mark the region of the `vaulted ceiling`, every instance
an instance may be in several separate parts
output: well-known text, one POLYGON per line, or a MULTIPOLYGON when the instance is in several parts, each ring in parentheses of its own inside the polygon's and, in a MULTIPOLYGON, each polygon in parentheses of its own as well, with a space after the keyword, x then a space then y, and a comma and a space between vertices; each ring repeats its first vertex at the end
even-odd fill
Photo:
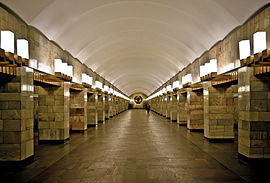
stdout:
POLYGON ((42 32, 50 39, 56 42, 69 52, 128 95, 138 92, 142 92, 148 95, 173 76, 184 67, 190 63, 219 40, 224 38, 231 30, 242 23, 257 10, 270 1, 268 0, 37 0, 0 0, 13 10, 29 24, 34 26, 42 32))

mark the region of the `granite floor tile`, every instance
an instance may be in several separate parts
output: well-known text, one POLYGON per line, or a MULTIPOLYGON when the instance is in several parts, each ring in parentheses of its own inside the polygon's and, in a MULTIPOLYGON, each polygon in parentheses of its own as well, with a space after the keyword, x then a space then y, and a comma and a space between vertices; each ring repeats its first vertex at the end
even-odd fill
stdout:
POLYGON ((239 163, 235 156, 237 153, 237 146, 233 143, 210 143, 205 140, 202 133, 191 133, 184 127, 179 127, 176 123, 172 123, 152 112, 148 116, 145 110, 129 110, 109 120, 95 128, 91 128, 86 132, 82 134, 76 133, 71 135, 70 141, 62 145, 40 145, 36 147, 36 161, 17 172, 6 172, 3 176, 10 182, 72 182, 91 183, 95 182, 104 183, 171 183, 177 182, 184 183, 241 183, 246 181, 255 182, 259 179, 259 174, 253 172, 253 168, 239 163))

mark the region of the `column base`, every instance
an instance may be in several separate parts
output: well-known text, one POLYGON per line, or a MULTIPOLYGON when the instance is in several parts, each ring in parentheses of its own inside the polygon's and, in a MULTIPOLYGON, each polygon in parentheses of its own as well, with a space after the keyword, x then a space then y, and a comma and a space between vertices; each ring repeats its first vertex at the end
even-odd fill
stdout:
POLYGON ((0 161, 0 170, 18 170, 30 164, 34 161, 34 157, 36 156, 33 155, 23 160, 19 161, 0 161))
POLYGON ((187 129, 191 132, 204 132, 204 129, 187 129))
POLYGON ((233 143, 235 139, 233 138, 213 138, 203 137, 208 140, 208 142, 212 143, 216 143, 223 142, 233 143))
POLYGON ((70 138, 68 138, 64 140, 38 140, 38 144, 41 144, 39 145, 44 144, 63 144, 67 142, 67 140, 68 142, 70 138))
POLYGON ((187 123, 180 122, 179 124, 178 122, 179 126, 187 126, 187 123))
POLYGON ((87 129, 83 130, 70 130, 71 133, 84 133, 87 129))
POLYGON ((96 127, 98 125, 96 124, 87 124, 87 127, 96 127))
POLYGON ((104 120, 100 120, 100 121, 97 122, 99 123, 104 123, 104 120))
POLYGON ((270 163, 270 158, 250 158, 246 156, 239 153, 238 154, 238 158, 240 162, 248 164, 259 165, 269 165, 270 163))

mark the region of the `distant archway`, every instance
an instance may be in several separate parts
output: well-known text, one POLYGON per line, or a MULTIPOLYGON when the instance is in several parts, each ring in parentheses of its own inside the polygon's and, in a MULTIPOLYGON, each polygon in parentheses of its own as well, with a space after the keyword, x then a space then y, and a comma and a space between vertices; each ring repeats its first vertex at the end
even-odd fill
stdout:
POLYGON ((145 101, 147 97, 145 94, 141 93, 136 93, 132 94, 129 98, 131 99, 130 108, 135 109, 140 109, 144 108, 145 104, 145 101))

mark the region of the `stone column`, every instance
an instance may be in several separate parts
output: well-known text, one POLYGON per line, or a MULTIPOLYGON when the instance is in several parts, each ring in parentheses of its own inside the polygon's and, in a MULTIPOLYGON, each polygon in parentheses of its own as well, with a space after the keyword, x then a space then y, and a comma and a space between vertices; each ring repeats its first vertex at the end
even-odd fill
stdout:
POLYGON ((234 115, 233 113, 234 119, 234 127, 237 127, 238 129, 238 121, 239 121, 238 119, 239 115, 238 106, 238 85, 233 85, 233 91, 234 89, 233 94, 233 103, 234 115))
POLYGON ((177 121, 179 125, 187 125, 187 93, 179 93, 177 94, 178 100, 178 108, 177 117, 177 121))
POLYGON ((33 158, 34 152, 33 120, 33 92, 34 88, 33 83, 33 70, 29 68, 25 67, 17 67, 17 76, 8 78, 1 76, 0 87, 0 161, 5 162, 17 162, 26 161, 33 158))
POLYGON ((88 94, 87 101, 87 125, 90 126, 94 126, 94 127, 98 125, 98 121, 97 108, 97 103, 98 97, 97 93, 88 93, 87 96, 88 94))
POLYGON ((98 97, 97 111, 98 115, 98 122, 101 123, 105 121, 105 101, 104 94, 99 94, 98 97))
POLYGON ((118 115, 120 112, 120 101, 119 97, 116 97, 116 114, 118 115))
POLYGON ((206 82, 203 84, 204 92, 203 90, 204 98, 204 137, 210 140, 234 140, 234 119, 233 115, 234 111, 233 104, 233 86, 229 86, 215 87, 212 86, 211 82, 206 82))
POLYGON ((38 90, 39 97, 38 100, 39 109, 38 113, 39 117, 39 142, 53 141, 62 143, 69 139, 69 135, 70 125, 69 121, 70 115, 69 116, 70 104, 70 98, 69 83, 63 82, 60 87, 50 86, 39 87, 38 90))
POLYGON ((157 102, 157 106, 158 114, 161 115, 162 115, 162 114, 163 100, 161 96, 159 96, 157 102))
POLYGON ((109 100, 109 96, 107 95, 103 96, 105 97, 105 102, 104 100, 105 106, 105 120, 111 119, 110 118, 110 111, 109 100))
POLYGON ((114 106, 113 96, 111 95, 109 95, 109 118, 112 118, 114 115, 113 109, 114 111, 113 107, 114 108, 113 104, 114 106))
POLYGON ((161 115, 164 117, 166 117, 167 105, 167 97, 166 96, 162 96, 162 108, 161 115))
POLYGON ((187 115, 187 128, 192 131, 192 130, 198 130, 202 131, 204 128, 204 121, 203 112, 204 114, 203 107, 203 92, 201 91, 192 91, 191 87, 190 89, 189 87, 187 90, 187 110, 188 108, 187 115))
POLYGON ((177 96, 177 94, 173 95, 171 95, 171 103, 170 116, 170 120, 173 122, 177 122, 178 105, 177 96))
POLYGON ((85 131, 87 128, 87 89, 85 88, 81 91, 70 91, 70 129, 73 131, 85 131))
POLYGON ((112 95, 111 98, 112 100, 111 102, 112 106, 111 104, 112 109, 111 107, 112 110, 111 112, 113 117, 114 116, 116 115, 116 100, 115 96, 112 95))
POLYGON ((172 100, 171 95, 169 95, 167 96, 166 109, 166 114, 165 115, 166 119, 169 119, 170 121, 171 110, 171 106, 172 102, 171 98, 172 100))
POLYGON ((239 119, 238 130, 239 128, 238 150, 240 157, 252 159, 261 158, 270 158, 270 94, 270 85, 269 81, 263 80, 258 78, 254 76, 252 67, 243 67, 238 70, 238 89, 239 119))

